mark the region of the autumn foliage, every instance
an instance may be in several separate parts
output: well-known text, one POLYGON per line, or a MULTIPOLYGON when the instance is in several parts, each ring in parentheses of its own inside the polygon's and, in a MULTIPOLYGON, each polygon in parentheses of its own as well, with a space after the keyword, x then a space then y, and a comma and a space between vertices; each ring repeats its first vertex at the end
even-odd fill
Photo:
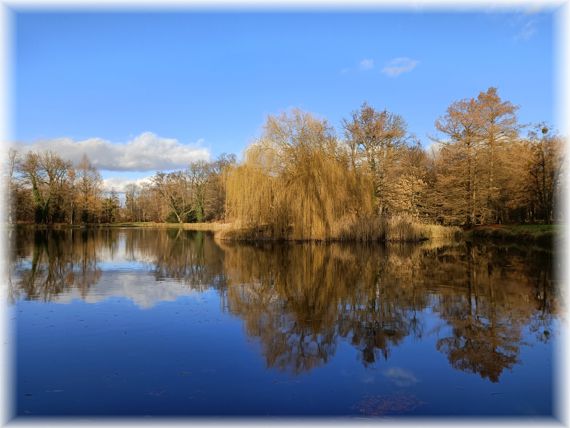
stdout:
POLYGON ((226 202, 228 218, 235 222, 237 238, 240 230, 245 233, 244 237, 302 239, 325 239, 330 237, 361 238, 378 238, 379 228, 374 223, 373 189, 371 180, 350 170, 350 155, 337 140, 327 123, 299 110, 295 110, 289 114, 269 118, 263 136, 247 150, 245 161, 229 173, 226 202))
POLYGON ((456 231, 445 227, 501 223, 552 223, 558 219, 557 202, 560 198, 563 160, 563 139, 544 124, 527 127, 520 124, 517 117, 518 107, 500 97, 496 88, 490 88, 476 97, 455 101, 435 123, 436 133, 429 148, 409 132, 404 118, 386 110, 380 111, 365 103, 342 122, 342 129, 339 133, 324 119, 297 109, 267 118, 262 134, 246 150, 242 161, 238 163, 234 155, 223 155, 211 162, 196 162, 179 171, 159 171, 146 183, 128 186, 124 198, 103 189, 101 176, 85 157, 79 165, 73 165, 54 153, 9 153, 9 185, 11 196, 9 221, 16 222, 91 224, 121 221, 185 222, 228 221, 233 226, 224 230, 223 237, 230 239, 340 240, 416 240, 452 234, 456 231))

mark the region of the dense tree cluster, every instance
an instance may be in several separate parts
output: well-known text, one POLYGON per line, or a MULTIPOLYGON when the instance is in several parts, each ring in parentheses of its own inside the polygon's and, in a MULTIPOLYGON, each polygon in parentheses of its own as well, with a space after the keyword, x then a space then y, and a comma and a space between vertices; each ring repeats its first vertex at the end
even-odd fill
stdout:
POLYGON ((187 222, 221 220, 224 215, 225 187, 225 174, 228 167, 235 163, 235 155, 223 155, 213 162, 195 162, 185 170, 169 172, 157 172, 147 184, 127 184, 123 201, 114 190, 106 191, 100 174, 85 156, 76 167, 53 152, 36 153, 31 151, 22 155, 11 149, 9 159, 10 163, 9 176, 10 194, 9 221, 43 224, 63 223, 72 224, 92 224, 122 221, 147 222, 187 222))
POLYGON ((439 141, 439 150, 433 161, 435 174, 432 202, 433 215, 440 221, 467 225, 504 222, 531 222, 540 221, 550 224, 554 219, 554 206, 560 190, 559 182, 561 177, 562 157, 562 141, 560 137, 553 135, 546 125, 536 125, 538 130, 531 130, 526 139, 520 136, 521 125, 517 122, 516 113, 517 107, 499 97, 495 88, 491 88, 474 99, 462 100, 451 105, 444 116, 436 121, 436 127, 445 138, 439 141))
POLYGON ((370 239, 385 238, 390 233, 406 237, 412 224, 432 224, 466 226, 493 223, 551 223, 556 220, 556 205, 561 189, 563 140, 543 123, 529 131, 518 122, 516 105, 501 99, 494 87, 475 97, 454 102, 435 123, 437 134, 430 149, 425 149, 409 131, 403 117, 385 110, 380 112, 366 103, 342 122, 343 132, 339 136, 325 120, 299 110, 268 117, 262 136, 246 150, 243 162, 238 164, 234 155, 223 155, 213 162, 196 162, 179 171, 157 172, 147 184, 128 185, 123 199, 114 192, 104 191, 101 176, 86 157, 76 166, 53 153, 10 153, 8 173, 11 198, 9 222, 89 224, 120 221, 193 222, 228 220, 254 237, 300 239, 343 238, 370 239))
POLYGON ((366 104, 343 121, 344 139, 336 136, 325 120, 297 110, 277 117, 268 117, 263 136, 248 149, 244 162, 232 170, 228 183, 227 213, 243 237, 261 237, 295 239, 347 238, 361 239, 417 236, 412 226, 431 224, 466 226, 494 223, 554 222, 561 186, 562 140, 543 123, 524 135, 524 127, 517 121, 517 107, 499 97, 496 88, 491 88, 474 98, 455 101, 435 123, 437 133, 430 151, 424 150, 409 131, 403 118, 387 111, 378 111, 366 104))
POLYGON ((53 152, 36 152, 30 151, 22 155, 14 150, 10 150, 9 184, 11 197, 8 212, 9 220, 13 222, 33 222, 39 224, 66 223, 70 224, 112 222, 118 220, 120 205, 117 192, 104 192, 101 175, 85 156, 76 167, 53 152))

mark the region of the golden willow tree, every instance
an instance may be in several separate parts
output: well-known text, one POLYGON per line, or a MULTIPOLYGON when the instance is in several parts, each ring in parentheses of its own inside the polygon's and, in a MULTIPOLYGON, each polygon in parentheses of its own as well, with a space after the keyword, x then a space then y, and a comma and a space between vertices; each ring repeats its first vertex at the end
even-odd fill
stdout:
POLYGON ((229 173, 227 185, 227 217, 250 238, 291 239, 372 239, 380 232, 374 211, 373 182, 369 177, 358 174, 349 152, 345 146, 339 143, 327 122, 299 110, 294 110, 289 113, 268 117, 262 137, 247 150, 244 163, 229 173))
POLYGON ((226 239, 346 240, 375 240, 414 241, 451 232, 439 227, 426 225, 427 202, 428 158, 418 145, 408 145, 404 122, 400 117, 387 112, 377 112, 365 104, 360 111, 355 113, 351 122, 344 122, 348 140, 344 142, 337 139, 327 122, 299 110, 268 118, 262 136, 247 149, 244 162, 228 173, 226 205, 228 220, 233 223, 232 228, 221 234, 226 239))

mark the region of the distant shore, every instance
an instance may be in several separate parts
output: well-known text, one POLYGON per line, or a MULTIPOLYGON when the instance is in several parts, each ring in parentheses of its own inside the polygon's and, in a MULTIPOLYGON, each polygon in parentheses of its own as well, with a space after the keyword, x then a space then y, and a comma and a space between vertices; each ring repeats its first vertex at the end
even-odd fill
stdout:
MULTIPOLYGON (((563 233, 563 225, 557 224, 550 225, 536 224, 523 224, 509 225, 493 224, 491 225, 479 225, 472 228, 463 230, 457 238, 461 240, 474 241, 487 240, 499 243, 509 243, 532 244, 544 246, 551 246, 555 243, 556 239, 561 237, 563 233)), ((43 225, 28 223, 20 223, 12 226, 33 228, 37 230, 50 229, 58 230, 77 229, 106 228, 157 228, 180 229, 197 231, 220 232, 232 232, 232 223, 211 222, 191 223, 169 223, 147 222, 118 222, 116 223, 78 224, 77 225, 61 224, 43 225)), ((230 238, 226 240, 235 240, 230 238)))
POLYGON ((23 223, 13 224, 9 226, 26 227, 37 229, 53 229, 57 230, 76 229, 103 228, 170 228, 201 231, 210 231, 214 232, 226 229, 232 224, 228 223, 211 222, 193 223, 170 223, 148 222, 118 222, 114 223, 94 223, 76 224, 72 225, 65 223, 56 223, 49 225, 29 223, 23 223))

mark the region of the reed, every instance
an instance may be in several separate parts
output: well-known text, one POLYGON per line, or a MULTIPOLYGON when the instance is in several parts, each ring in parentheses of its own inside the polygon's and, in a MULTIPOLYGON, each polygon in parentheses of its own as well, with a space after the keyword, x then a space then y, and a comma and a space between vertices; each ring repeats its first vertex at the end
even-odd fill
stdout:
POLYGON ((454 240, 460 237, 462 232, 459 227, 428 224, 423 223, 419 221, 412 216, 406 215, 398 215, 389 218, 385 223, 385 229, 384 240, 392 242, 421 241, 431 239, 439 239, 454 240))

